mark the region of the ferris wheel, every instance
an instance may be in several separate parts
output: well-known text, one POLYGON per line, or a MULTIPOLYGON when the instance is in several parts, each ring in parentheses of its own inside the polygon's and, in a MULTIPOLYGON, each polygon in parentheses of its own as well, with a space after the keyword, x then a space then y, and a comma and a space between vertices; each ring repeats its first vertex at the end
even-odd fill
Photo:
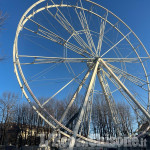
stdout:
MULTIPOLYGON (((16 76, 22 91, 28 101, 41 118, 51 127, 55 130, 59 130, 59 132, 65 136, 70 138, 69 148, 73 149, 75 143, 75 139, 78 138, 91 142, 100 142, 93 138, 94 126, 92 122, 94 115, 98 113, 92 105, 98 105, 98 101, 104 100, 106 104, 107 115, 111 118, 116 135, 123 135, 122 128, 126 126, 125 122, 117 105, 120 102, 129 106, 133 119, 135 133, 139 129, 138 122, 150 121, 149 107, 150 103, 150 96, 149 77, 147 72, 150 55, 136 34, 118 17, 109 10, 98 4, 89 0, 39 0, 30 7, 23 15, 18 25, 14 42, 13 53, 13 59, 16 76), (67 104, 64 110, 56 117, 56 112, 50 110, 53 101, 59 101, 63 102, 68 98, 67 104), (66 125, 71 119, 75 120, 72 128, 66 125), (75 103, 79 107, 70 114, 72 108, 75 103), (42 102, 38 97, 46 97, 42 102), (82 134, 85 129, 87 134, 82 134)), ((126 134, 131 135, 132 133, 127 130, 126 134)))

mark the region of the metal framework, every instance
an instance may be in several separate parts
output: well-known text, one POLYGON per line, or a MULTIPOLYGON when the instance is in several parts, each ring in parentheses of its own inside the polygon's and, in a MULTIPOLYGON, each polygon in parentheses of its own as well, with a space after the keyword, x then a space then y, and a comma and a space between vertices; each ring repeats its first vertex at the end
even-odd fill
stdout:
MULTIPOLYGON (((150 55, 138 37, 122 20, 110 11, 100 5, 89 0, 74 0, 71 2, 67 0, 62 1, 61 3, 55 0, 39 0, 28 9, 23 15, 18 25, 14 42, 13 51, 14 70, 18 81, 22 91, 28 101, 41 118, 53 128, 70 139, 69 150, 73 150, 76 138, 79 138, 86 141, 103 145, 106 143, 94 140, 90 137, 92 125, 91 126, 92 118, 92 110, 94 98, 96 91, 97 83, 100 87, 98 93, 104 95, 108 108, 111 117, 114 125, 116 127, 117 135, 121 135, 120 123, 122 123, 125 128, 125 122, 120 114, 116 105, 116 96, 113 96, 116 92, 123 96, 125 101, 130 105, 133 111, 142 119, 141 114, 145 115, 146 120, 150 121, 149 105, 150 103, 150 93, 149 78, 146 69, 147 69, 145 63, 150 59, 150 55), (22 68, 25 66, 39 66, 51 65, 49 69, 42 71, 42 76, 50 71, 49 70, 63 64, 65 67, 73 76, 65 85, 59 87, 55 93, 42 103, 38 99, 36 94, 33 92, 29 82, 24 74, 25 69, 22 68), (78 84, 64 112, 58 121, 53 115, 49 113, 46 107, 51 101, 53 99, 68 87, 74 82, 78 84), (51 44, 50 48, 52 49, 53 53, 57 51, 57 53, 62 52, 62 55, 51 55, 41 56, 41 51, 37 49, 37 54, 30 51, 24 51, 19 47, 19 43, 22 33, 25 35, 29 34, 33 38, 40 38, 36 41, 38 46, 40 41, 46 41, 51 44), (75 125, 73 130, 66 127, 63 122, 76 99, 84 88, 84 99, 80 106, 80 111, 75 125), (142 104, 137 97, 137 93, 131 91, 132 88, 129 87, 127 83, 131 83, 131 85, 136 90, 140 89, 147 93, 146 106, 142 104), (139 64, 140 67, 144 77, 137 77, 132 71, 135 64, 139 64), (87 137, 81 135, 85 122, 88 126, 87 137), (85 68, 79 69, 78 74, 74 72, 77 70, 70 65, 75 64, 79 66, 83 64, 85 68), (96 27, 93 27, 92 22, 95 21, 96 27), (55 49, 53 44, 59 45, 55 49), (116 39, 113 39, 115 35, 111 34, 116 33, 116 39), (48 22, 42 20, 44 17, 48 22), (33 102, 33 99, 36 103, 36 106, 33 102), (51 25, 46 25, 50 22, 51 25), (60 31, 64 34, 59 34, 60 31), (125 51, 120 49, 125 48, 125 51), (132 66, 129 68, 129 63, 132 66), (99 82, 95 79, 98 78, 99 82), (114 31, 109 34, 112 30, 114 31), (41 20, 39 18, 42 16, 41 20)), ((66 73, 62 72, 58 73, 60 77, 66 73)), ((39 76, 41 72, 36 68, 37 73, 39 76)), ((43 44, 40 48, 44 49, 43 44)), ((129 136, 131 133, 127 132, 129 136)), ((28 47, 30 50, 32 47, 28 47)))

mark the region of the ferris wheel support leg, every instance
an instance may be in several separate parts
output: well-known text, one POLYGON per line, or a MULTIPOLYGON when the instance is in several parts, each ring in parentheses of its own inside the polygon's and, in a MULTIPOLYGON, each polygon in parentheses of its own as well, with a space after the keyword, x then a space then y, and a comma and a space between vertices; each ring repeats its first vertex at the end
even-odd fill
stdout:
POLYGON ((92 88, 95 80, 99 64, 99 59, 98 59, 95 66, 91 79, 86 93, 85 99, 83 105, 83 106, 80 113, 79 118, 74 129, 72 137, 70 139, 69 150, 73 150, 75 143, 76 137, 78 133, 79 128, 82 121, 83 116, 85 111, 87 107, 86 108, 88 100, 88 99, 92 88))
POLYGON ((101 86, 106 100, 110 113, 113 121, 117 130, 117 134, 120 135, 120 131, 118 126, 119 124, 119 120, 118 115, 116 110, 116 106, 114 102, 113 104, 114 100, 113 97, 110 91, 111 90, 107 88, 108 84, 105 78, 105 83, 103 78, 105 77, 102 77, 102 73, 101 75, 99 70, 97 74, 97 75, 101 86))
MULTIPOLYGON (((89 69, 83 79, 76 91, 73 96, 67 107, 60 120, 59 121, 61 124, 67 114, 73 103, 81 89, 83 85, 88 77, 90 73, 90 69, 89 69)), ((59 126, 55 127, 58 128, 58 127, 59 126)))
POLYGON ((107 65, 105 61, 102 60, 104 59, 99 58, 101 59, 99 59, 102 64, 107 70, 109 73, 115 80, 124 91, 131 99, 134 103, 143 113, 147 118, 150 122, 150 115, 146 110, 136 99, 132 94, 127 88, 119 79, 113 72, 109 66, 107 65))

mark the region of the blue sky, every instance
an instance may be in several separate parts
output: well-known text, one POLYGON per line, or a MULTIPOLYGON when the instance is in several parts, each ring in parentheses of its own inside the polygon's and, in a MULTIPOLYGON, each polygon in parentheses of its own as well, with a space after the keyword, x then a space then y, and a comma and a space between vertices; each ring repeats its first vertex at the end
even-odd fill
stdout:
MULTIPOLYGON (((37 1, 35 0, 0 0, 0 9, 4 12, 2 13, 7 13, 8 18, 7 19, 3 27, 3 29, 0 33, 0 54, 5 55, 9 58, 8 59, 2 62, 0 62, 0 96, 3 92, 8 91, 18 93, 20 96, 21 92, 16 77, 14 73, 13 62, 12 58, 13 48, 13 43, 18 22, 23 14, 31 4, 32 4, 37 1)), ((150 52, 150 1, 148 0, 94 0, 92 1, 96 2, 112 11, 114 13, 122 19, 126 24, 130 26, 132 30, 136 33, 146 47, 149 52, 150 52)))

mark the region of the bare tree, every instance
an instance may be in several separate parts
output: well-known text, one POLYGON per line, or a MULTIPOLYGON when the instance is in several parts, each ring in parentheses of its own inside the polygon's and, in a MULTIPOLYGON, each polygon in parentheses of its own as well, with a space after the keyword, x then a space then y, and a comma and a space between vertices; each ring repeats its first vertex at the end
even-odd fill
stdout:
MULTIPOLYGON (((92 125, 95 136, 98 135, 101 137, 104 137, 108 135, 115 136, 117 135, 117 132, 116 127, 113 122, 113 120, 112 118, 106 102, 104 97, 102 96, 96 96, 94 100, 93 106, 92 121, 92 125)), ((127 135, 128 133, 132 133, 133 123, 133 118, 130 107, 128 104, 120 102, 119 101, 116 105, 116 108, 118 113, 118 117, 120 122, 119 127, 122 134, 127 135)))
POLYGON ((14 118, 15 111, 16 105, 16 101, 18 100, 18 96, 14 93, 8 92, 4 92, 1 98, 0 99, 0 108, 1 114, 0 112, 1 116, 1 123, 5 123, 12 122, 14 118))
POLYGON ((129 106, 130 105, 128 105, 124 103, 118 103, 118 105, 117 105, 121 120, 121 124, 122 132, 121 130, 122 134, 128 135, 126 134, 132 133, 132 130, 133 126, 132 125, 134 124, 132 124, 134 120, 133 116, 132 115, 131 110, 129 106))
POLYGON ((6 138, 6 133, 7 131, 10 127, 14 119, 16 108, 16 104, 18 97, 16 94, 9 92, 5 92, 0 99, 0 117, 1 133, 2 133, 0 139, 1 137, 1 144, 5 144, 4 142, 8 141, 4 138, 6 138))

